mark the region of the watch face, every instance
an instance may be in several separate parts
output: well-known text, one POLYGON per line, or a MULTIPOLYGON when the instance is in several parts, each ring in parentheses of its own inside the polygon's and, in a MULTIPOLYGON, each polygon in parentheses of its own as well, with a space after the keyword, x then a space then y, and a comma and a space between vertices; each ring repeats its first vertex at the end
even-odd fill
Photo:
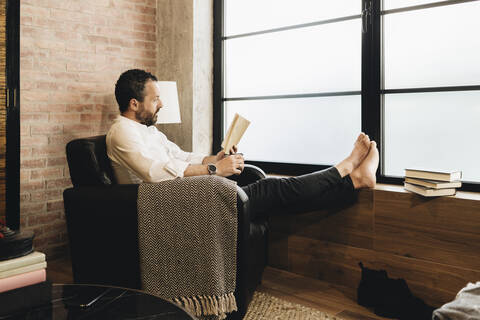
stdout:
POLYGON ((207 167, 209 174, 213 175, 214 174, 216 173, 216 166, 213 164, 209 164, 207 167))

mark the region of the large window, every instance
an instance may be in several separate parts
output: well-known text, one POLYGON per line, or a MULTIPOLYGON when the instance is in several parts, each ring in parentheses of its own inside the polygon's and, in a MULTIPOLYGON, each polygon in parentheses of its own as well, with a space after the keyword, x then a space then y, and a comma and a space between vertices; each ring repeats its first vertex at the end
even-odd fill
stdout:
POLYGON ((364 131, 377 141, 381 152, 379 181, 400 183, 405 167, 451 168, 463 170, 466 189, 476 190, 480 181, 480 54, 480 1, 385 0, 381 1, 359 0, 326 1, 310 0, 215 0, 215 100, 214 149, 218 149, 227 127, 236 112, 253 122, 239 145, 247 160, 273 172, 293 174, 332 165, 347 156, 359 131, 364 131))

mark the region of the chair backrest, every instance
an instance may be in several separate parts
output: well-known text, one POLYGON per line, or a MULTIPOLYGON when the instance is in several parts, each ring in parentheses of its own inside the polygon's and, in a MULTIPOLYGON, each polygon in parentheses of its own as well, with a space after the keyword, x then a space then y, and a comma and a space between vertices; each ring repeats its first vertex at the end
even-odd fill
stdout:
POLYGON ((104 135, 90 137, 77 139, 76 139, 69 142, 66 147, 67 160, 69 167, 71 179, 74 186, 108 186, 116 183, 112 168, 106 152, 106 136, 104 135))

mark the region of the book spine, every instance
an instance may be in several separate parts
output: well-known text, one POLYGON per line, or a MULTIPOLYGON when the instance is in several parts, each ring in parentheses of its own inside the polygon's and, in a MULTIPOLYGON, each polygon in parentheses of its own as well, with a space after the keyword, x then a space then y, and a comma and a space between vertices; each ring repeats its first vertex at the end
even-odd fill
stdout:
POLYGON ((1 272, 0 273, 0 279, 2 279, 16 275, 25 273, 41 269, 45 269, 48 263, 44 262, 26 266, 8 270, 1 272))
POLYGON ((42 282, 46 280, 46 269, 42 269, 34 271, 25 273, 9 277, 0 279, 0 293, 19 288, 35 284, 42 282))
POLYGON ((40 263, 45 261, 45 254, 37 252, 35 252, 26 256, 3 261, 0 262, 0 272, 17 268, 21 267, 35 264, 40 263))

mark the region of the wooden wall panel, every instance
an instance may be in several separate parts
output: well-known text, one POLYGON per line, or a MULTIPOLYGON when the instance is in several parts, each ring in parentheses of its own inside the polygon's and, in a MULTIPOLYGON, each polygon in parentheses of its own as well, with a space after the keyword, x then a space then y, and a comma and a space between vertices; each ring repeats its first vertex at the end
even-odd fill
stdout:
POLYGON ((480 201, 449 197, 425 199, 411 193, 374 190, 364 190, 360 192, 358 202, 351 207, 337 212, 314 212, 303 215, 272 217, 270 248, 274 248, 270 253, 272 265, 295 273, 349 287, 354 295, 362 274, 357 262, 362 261, 366 266, 377 269, 385 269, 392 278, 405 278, 415 294, 435 306, 439 306, 453 299, 458 291, 469 282, 474 282, 480 280, 480 234, 473 231, 480 230, 480 201))

